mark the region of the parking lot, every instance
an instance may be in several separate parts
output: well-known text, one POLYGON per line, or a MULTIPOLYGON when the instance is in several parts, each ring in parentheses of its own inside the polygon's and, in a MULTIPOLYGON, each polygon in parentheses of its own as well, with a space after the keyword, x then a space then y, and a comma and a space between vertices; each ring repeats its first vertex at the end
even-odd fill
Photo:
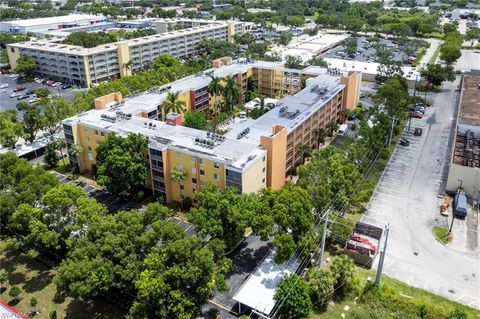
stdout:
POLYGON ((85 89, 71 89, 62 90, 60 86, 55 87, 51 87, 47 85, 43 84, 39 84, 34 82, 25 82, 22 78, 18 77, 11 77, 5 74, 0 74, 0 84, 8 84, 8 87, 0 90, 0 102, 2 110, 12 109, 16 109, 17 103, 22 102, 27 102, 30 98, 18 101, 16 97, 12 98, 10 96, 16 86, 24 86, 27 88, 19 93, 23 94, 29 90, 36 90, 37 88, 44 87, 48 88, 51 92, 51 94, 57 94, 64 97, 70 101, 72 101, 74 95, 78 92, 85 89))
MULTIPOLYGON (((353 57, 344 57, 338 54, 346 49, 342 44, 334 48, 333 48, 321 56, 324 58, 342 58, 350 60, 354 60, 364 62, 374 62, 375 58, 376 49, 370 46, 366 39, 365 35, 357 38, 357 54, 353 57), (364 52, 358 52, 362 50, 364 52)), ((402 59, 405 54, 400 50, 393 47, 394 44, 389 40, 381 39, 379 43, 380 45, 388 47, 393 50, 394 54, 393 61, 402 61, 402 59)))
POLYGON ((384 273, 406 283, 476 308, 480 308, 480 271, 478 267, 480 254, 472 252, 460 251, 436 241, 431 229, 435 225, 447 225, 446 217, 441 216, 439 210, 441 194, 444 192, 445 172, 450 160, 451 148, 449 140, 453 138, 455 126, 454 118, 458 95, 455 90, 459 82, 458 78, 453 82, 444 83, 441 93, 431 93, 429 100, 433 103, 422 119, 412 119, 412 127, 412 131, 405 130, 402 137, 411 141, 409 146, 397 146, 375 190, 362 221, 382 227, 386 224, 391 224, 384 267, 384 273), (424 129, 422 136, 413 136, 412 132, 416 127, 424 129))
POLYGON ((58 179, 60 183, 70 183, 74 184, 83 188, 88 197, 94 198, 99 202, 105 205, 109 211, 113 213, 123 210, 138 209, 142 209, 146 207, 142 203, 134 202, 123 196, 111 193, 111 192, 99 189, 92 186, 79 181, 67 176, 54 171, 51 172, 58 179))

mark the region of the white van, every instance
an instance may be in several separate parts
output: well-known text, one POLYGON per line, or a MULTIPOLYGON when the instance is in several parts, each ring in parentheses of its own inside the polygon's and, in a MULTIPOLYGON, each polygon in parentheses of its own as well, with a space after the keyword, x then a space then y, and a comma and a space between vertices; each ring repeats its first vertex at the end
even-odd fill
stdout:
POLYGON ((342 124, 339 129, 338 134, 341 135, 345 135, 347 133, 348 129, 348 125, 346 124, 342 124))

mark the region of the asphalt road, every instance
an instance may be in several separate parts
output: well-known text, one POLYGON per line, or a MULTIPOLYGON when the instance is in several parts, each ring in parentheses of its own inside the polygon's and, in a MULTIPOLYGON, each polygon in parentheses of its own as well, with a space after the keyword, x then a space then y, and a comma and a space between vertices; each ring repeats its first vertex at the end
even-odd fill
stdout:
POLYGON ((480 254, 459 251, 443 245, 434 239, 431 227, 445 222, 439 213, 440 199, 436 197, 442 190, 445 166, 449 157, 449 139, 453 138, 454 112, 457 95, 455 89, 459 82, 458 78, 455 82, 445 84, 441 93, 430 94, 429 99, 433 102, 423 119, 412 119, 412 128, 419 127, 424 129, 422 137, 415 137, 412 133, 404 132, 404 136, 412 142, 408 147, 398 146, 394 152, 374 193, 363 220, 378 225, 390 224, 390 231, 384 267, 384 273, 411 285, 476 308, 480 308, 480 254))
POLYGON ((6 89, 0 89, 0 102, 1 110, 16 109, 17 103, 22 102, 28 102, 29 99, 19 100, 15 97, 16 98, 10 98, 14 88, 20 85, 27 87, 25 88, 27 89, 18 93, 24 94, 28 90, 32 89, 34 90, 40 87, 44 87, 48 88, 51 92, 51 94, 58 94, 66 98, 70 101, 72 101, 74 95, 83 89, 71 89, 63 90, 59 87, 50 87, 47 85, 40 84, 33 82, 25 82, 20 78, 11 78, 7 75, 1 74, 0 77, 0 83, 3 84, 5 83, 9 85, 6 89))
POLYGON ((469 72, 473 69, 480 70, 480 49, 475 49, 477 50, 462 50, 462 54, 461 56, 457 61, 454 66, 454 69, 460 71, 464 71, 469 72))

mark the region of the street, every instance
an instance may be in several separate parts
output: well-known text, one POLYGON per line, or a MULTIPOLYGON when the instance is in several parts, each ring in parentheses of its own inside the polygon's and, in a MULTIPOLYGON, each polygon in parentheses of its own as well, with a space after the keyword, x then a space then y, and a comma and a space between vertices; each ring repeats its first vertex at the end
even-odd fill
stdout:
POLYGON ((419 137, 406 130, 403 134, 410 141, 410 145, 406 147, 398 145, 391 158, 374 193, 364 216, 363 221, 382 226, 389 222, 390 230, 384 268, 385 274, 411 285, 476 308, 480 308, 480 271, 479 267, 480 255, 478 251, 462 251, 446 246, 435 240, 432 230, 432 225, 444 225, 446 221, 439 213, 440 199, 436 196, 444 191, 445 167, 450 161, 449 141, 454 135, 454 113, 458 93, 455 89, 459 83, 459 78, 453 82, 447 82, 440 93, 430 93, 428 98, 432 103, 432 107, 428 108, 423 119, 412 119, 412 128, 419 127, 423 129, 423 135, 419 137))

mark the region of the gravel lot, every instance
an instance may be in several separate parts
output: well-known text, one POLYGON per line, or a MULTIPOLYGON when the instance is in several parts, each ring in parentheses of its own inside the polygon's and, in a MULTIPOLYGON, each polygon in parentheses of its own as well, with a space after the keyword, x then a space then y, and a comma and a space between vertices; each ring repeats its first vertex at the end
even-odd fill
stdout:
POLYGON ((439 214, 440 199, 438 197, 443 191, 450 151, 449 140, 454 137, 454 112, 458 93, 454 91, 459 82, 459 79, 451 83, 446 83, 441 93, 431 93, 428 99, 434 102, 422 119, 412 119, 412 128, 418 127, 423 128, 423 135, 419 138, 406 131, 402 135, 411 141, 409 147, 398 145, 389 162, 369 204, 363 220, 381 226, 390 223, 390 233, 384 268, 384 273, 413 286, 424 289, 475 308, 480 308, 480 271, 479 266, 480 254, 456 250, 435 240, 432 231, 432 225, 445 225, 447 220, 439 214))

